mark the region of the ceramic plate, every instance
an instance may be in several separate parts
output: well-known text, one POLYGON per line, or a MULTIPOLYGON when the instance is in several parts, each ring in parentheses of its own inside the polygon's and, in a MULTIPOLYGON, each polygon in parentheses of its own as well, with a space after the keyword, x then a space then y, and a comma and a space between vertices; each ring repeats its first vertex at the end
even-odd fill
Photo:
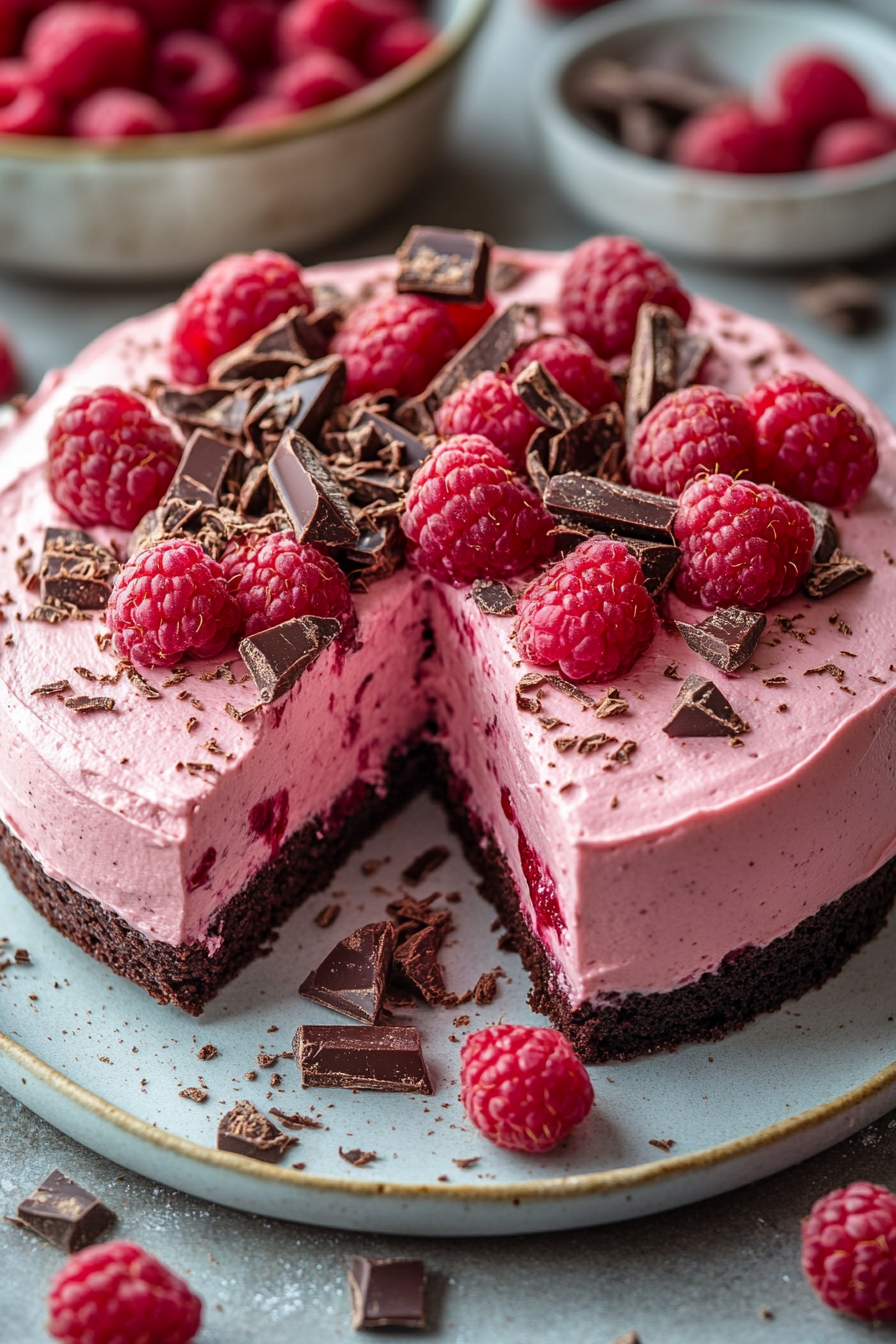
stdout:
POLYGON ((495 1234, 568 1228, 630 1217, 684 1204, 738 1186, 802 1160, 880 1116, 896 1103, 896 983, 892 974, 895 934, 889 928, 826 986, 720 1043, 591 1070, 596 1096, 594 1112, 565 1145, 538 1159, 494 1149, 467 1121, 458 1099, 458 1050, 467 1033, 497 1020, 535 1022, 525 998, 529 982, 516 956, 498 950, 492 915, 437 806, 421 797, 348 861, 330 890, 309 900, 282 929, 271 954, 256 961, 196 1019, 155 1002, 49 929, 1 873, 0 930, 9 950, 27 948, 30 963, 9 966, 0 977, 0 1084, 40 1115, 83 1144, 154 1180, 213 1201, 272 1216, 341 1228, 413 1234, 495 1234), (297 996, 298 984, 336 942, 362 923, 382 918, 407 863, 432 844, 447 844, 452 855, 414 894, 460 893, 449 905, 457 926, 442 952, 448 987, 463 994, 485 970, 504 970, 492 1005, 395 1010, 393 1021, 418 1025, 436 1091, 433 1097, 306 1089, 288 1052, 297 1024, 346 1020, 297 996), (215 1151, 217 1119, 239 1098, 316 1119, 277 1167, 215 1151), (346 1163, 339 1150, 377 1154, 360 1169, 346 1163), (335 923, 322 930, 314 918, 329 904, 340 907, 335 923), (190 1087, 208 1092, 202 1103, 179 1095, 190 1087), (274 1065, 258 1066, 258 1053, 282 1056, 274 1065), (218 1055, 203 1062, 197 1052, 210 1042, 218 1055), (374 874, 361 869, 367 859, 385 860, 374 874))

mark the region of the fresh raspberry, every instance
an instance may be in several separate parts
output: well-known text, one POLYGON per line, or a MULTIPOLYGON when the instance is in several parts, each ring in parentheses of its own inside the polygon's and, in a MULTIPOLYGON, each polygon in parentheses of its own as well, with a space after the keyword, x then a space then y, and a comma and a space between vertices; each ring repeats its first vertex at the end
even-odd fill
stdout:
POLYGON ((802 1268, 810 1284, 827 1306, 859 1318, 876 1322, 896 1319, 896 1197, 884 1187, 864 1181, 856 1181, 825 1196, 816 1202, 802 1226, 802 1268))
POLYGON ((211 33, 220 42, 239 60, 251 67, 263 65, 271 61, 273 56, 273 44, 279 9, 274 0, 223 0, 214 13, 211 25, 211 33))
POLYGON ((510 365, 511 376, 515 376, 536 359, 552 376, 562 389, 588 410, 595 413, 610 402, 619 401, 620 394, 606 364, 596 356, 587 342, 574 335, 553 335, 540 337, 514 355, 510 365))
POLYGON ((514 467, 521 468, 524 462, 527 445, 532 435, 541 423, 516 393, 509 378, 491 371, 484 371, 450 395, 437 410, 435 420, 438 433, 444 437, 455 435, 480 435, 488 439, 510 459, 514 467))
POLYGON ((747 103, 729 102, 712 107, 688 118, 672 141, 670 159, 681 166, 707 171, 744 174, 778 174, 798 171, 802 166, 804 154, 800 139, 784 124, 775 124, 765 121, 747 103))
POLYGON ((449 314, 454 326, 459 347, 463 346, 476 335, 496 311, 494 302, 487 296, 481 304, 462 302, 446 302, 444 306, 449 314))
POLYGON ((283 100, 296 111, 309 109, 333 101, 362 87, 366 81, 360 71, 348 60, 332 51, 323 49, 309 52, 283 66, 277 71, 271 84, 272 96, 283 100))
POLYGON ((243 128, 262 127, 274 125, 296 114, 296 109, 284 99, 271 96, 260 95, 239 105, 224 118, 220 124, 222 128, 243 128))
POLYGON ((690 300, 679 286, 677 276, 662 259, 647 251, 633 239, 623 236, 597 236, 582 243, 572 252, 561 281, 560 309, 567 330, 585 340, 601 358, 609 359, 616 355, 630 352, 634 339, 638 312, 644 301, 671 307, 686 323, 690 314, 690 300))
POLYGON ((482 1133, 499 1147, 529 1153, 545 1153, 562 1141, 590 1112, 595 1098, 589 1075, 562 1034, 549 1028, 504 1024, 470 1033, 461 1048, 461 1097, 468 1117, 482 1133))
POLYGON ((49 487, 54 500, 84 527, 105 523, 131 530, 146 512, 157 505, 171 481, 182 453, 168 426, 156 419, 142 397, 115 387, 107 386, 76 395, 57 415, 48 436, 49 460, 49 487))
POLYGON ((133 10, 112 4, 89 2, 82 0, 63 0, 37 16, 28 27, 22 52, 33 69, 35 82, 54 98, 76 102, 96 89, 113 84, 120 86, 137 86, 143 77, 149 48, 149 35, 143 19, 133 10))
POLYGON ((0 0, 0 59, 13 56, 18 50, 23 28, 23 18, 22 7, 13 0, 0 0))
POLYGON ((16 93, 5 96, 0 90, 0 133, 27 135, 56 135, 62 132, 62 117, 58 106, 54 99, 42 89, 32 85, 25 85, 16 93))
POLYGON ((131 7, 143 15, 152 31, 157 34, 179 29, 194 28, 204 28, 212 0, 127 0, 131 7))
POLYGON ((116 88, 107 88, 88 96, 73 112, 70 125, 72 134, 80 138, 95 140, 115 140, 128 137, 172 133, 175 129, 174 118, 157 100, 148 95, 135 90, 116 88))
POLYGON ((346 401, 366 393, 374 393, 389 388, 406 397, 419 394, 458 347, 455 329, 445 306, 435 299, 415 294, 387 294, 359 306, 352 311, 332 342, 333 351, 343 356, 347 366, 348 386, 346 401))
POLYGON ((260 250, 250 254, 234 254, 213 263, 181 297, 170 349, 171 373, 176 382, 192 386, 206 382, 209 366, 214 359, 234 349, 282 314, 297 306, 314 307, 313 297, 304 283, 300 266, 282 253, 260 250))
POLYGON ((863 497, 878 466, 875 433, 858 412, 836 395, 803 374, 788 371, 754 387, 746 395, 746 404, 755 426, 758 479, 771 482, 787 494, 830 507, 850 508, 863 497))
POLYGON ((361 58, 362 67, 372 76, 379 77, 398 67, 427 48, 437 38, 437 30, 426 18, 414 16, 397 20, 372 35, 365 45, 361 58))
POLYGON ((90 1246, 72 1255, 51 1280, 48 1293, 49 1333, 64 1344, 124 1344, 189 1344, 199 1330, 203 1302, 190 1289, 187 1284, 147 1251, 132 1242, 114 1241, 90 1246))
POLYGON ((810 139, 826 126, 838 121, 867 117, 871 114, 867 92, 852 71, 826 53, 805 53, 790 58, 777 71, 770 100, 775 116, 789 125, 798 134, 810 139))
POLYGON ((0 403, 7 401, 20 389, 21 379, 18 360, 12 340, 7 330, 0 324, 0 403))
POLYGON ((291 619, 308 615, 337 618, 349 627, 353 622, 353 606, 347 578, 334 560, 311 545, 301 544, 292 532, 280 532, 231 546, 222 558, 221 565, 231 593, 236 599, 241 610, 243 634, 250 636, 291 619))
POLYGON ((358 56, 374 25, 357 0, 292 0, 280 13, 277 32, 277 46, 281 60, 288 61, 300 56, 311 48, 325 48, 353 60, 358 56))
POLYGON ((179 130, 190 131, 206 129, 215 125, 238 103, 244 92, 244 78, 241 66, 223 44, 210 35, 187 30, 170 32, 162 37, 155 48, 151 81, 152 93, 173 113, 179 130))
POLYGON ((654 604, 645 586, 641 566, 621 542, 600 536, 584 542, 533 581, 518 599, 517 647, 521 657, 540 667, 556 667, 571 681, 604 681, 626 672, 649 646, 655 634, 657 619, 654 604))
POLYGON ((893 152, 896 147, 896 127, 875 117, 840 121, 828 126, 820 133, 813 146, 809 162, 811 168, 820 170, 837 168, 873 159, 893 152))
POLYGON ((771 487, 719 474, 698 478, 683 489, 674 530, 683 554, 676 580, 676 592, 686 602, 712 610, 731 605, 760 611, 794 592, 810 568, 815 532, 807 508, 771 487))
POLYGON ((755 443, 752 421, 742 397, 732 397, 715 387, 696 385, 669 394, 659 401, 637 427, 628 448, 627 459, 631 484, 636 488, 675 498, 699 471, 722 471, 732 476, 753 474, 755 443))
POLYGON ((505 579, 533 567, 551 555, 554 549, 553 522, 536 495, 514 476, 509 459, 487 439, 473 434, 453 436, 437 447, 413 478, 402 523, 417 566, 437 579, 457 586, 481 578, 505 579))
POLYGON ((30 67, 27 62, 19 58, 0 59, 0 108, 6 108, 18 94, 32 83, 33 75, 30 67))
POLYGON ((147 666, 174 665, 186 652, 200 658, 217 656, 239 629, 241 614, 238 602, 230 595, 221 565, 207 555, 197 543, 172 537, 135 554, 117 575, 107 607, 106 619, 117 655, 147 666))

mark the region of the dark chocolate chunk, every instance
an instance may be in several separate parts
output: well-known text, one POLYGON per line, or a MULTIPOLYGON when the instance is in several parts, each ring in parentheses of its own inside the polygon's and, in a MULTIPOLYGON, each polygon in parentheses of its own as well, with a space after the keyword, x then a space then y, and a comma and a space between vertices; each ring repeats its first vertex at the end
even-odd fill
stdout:
POLYGON ((277 1163, 289 1148, 298 1141, 284 1134, 275 1126, 249 1100, 240 1100, 219 1121, 217 1133, 217 1148, 222 1151, 233 1153, 270 1163, 277 1163))
POLYGON ((335 1026, 303 1025, 298 1028, 293 1044, 296 1061, 301 1072, 303 1087, 333 1087, 364 1090, 432 1094, 433 1089, 422 1053, 419 1033, 415 1027, 380 1026, 335 1026))
POLYGON ((677 339, 684 326, 681 320, 671 309, 650 303, 643 303, 639 311, 626 392, 625 413, 626 434, 629 442, 640 422, 658 401, 678 386, 677 339))
POLYGON ((485 614, 504 617, 515 616, 517 611, 517 596, 503 581, 492 581, 477 579, 472 584, 472 597, 478 608, 485 614))
POLYGON ((518 347, 536 338, 538 311, 533 306, 516 303, 493 317, 442 369, 419 399, 431 414, 456 389, 483 371, 498 371, 510 358, 518 347))
POLYGON ((291 368, 308 364, 310 353, 300 339, 296 328, 295 317, 305 309, 295 308, 279 317, 240 346, 214 360, 209 369, 209 381, 219 386, 239 383, 246 379, 260 380, 283 377, 291 368))
POLYGON ((263 703, 270 703, 289 691, 305 670, 341 632, 341 622, 335 619, 309 616, 292 619, 242 640, 239 645, 239 652, 258 689, 259 700, 263 703))
POLYGON ((830 511, 822 505, 808 501, 802 501, 812 520, 815 536, 812 557, 813 564, 828 562, 840 545, 840 537, 836 523, 830 511))
POLYGON ((607 481, 571 473, 551 478, 545 492, 544 502, 549 511, 556 516, 626 537, 642 538, 675 545, 674 524, 678 509, 678 501, 607 481))
POLYGON ((708 337, 685 329, 677 335, 677 359, 676 388, 682 389, 696 383, 704 362, 713 349, 711 341, 708 337))
POLYGON ((719 609, 701 623, 694 625, 681 621, 674 622, 686 642, 693 651, 716 667, 726 672, 735 671, 751 658, 766 624, 766 618, 763 614, 733 607, 719 609))
POLYGON ((416 857, 401 873, 402 880, 407 884, 416 886, 423 881, 439 868, 450 856, 450 851, 446 846, 437 845, 429 848, 416 857))
POLYGON ((41 602, 69 604, 81 610, 102 610, 107 604, 113 581, 120 568, 119 563, 108 549, 96 543, 86 532, 72 528, 46 528, 39 571, 41 602))
POLYGON ((185 501, 198 501, 213 507, 220 503, 224 485, 234 471, 238 459, 243 457, 242 452, 232 444, 213 437, 201 429, 196 429, 189 439, 174 477, 166 494, 166 499, 181 499, 185 501))
POLYGON ((414 225, 397 251, 399 270, 395 284, 398 293, 410 292, 481 304, 485 299, 492 240, 484 233, 414 225))
POLYGON ((493 258, 490 273, 489 288, 495 293, 504 293, 516 287, 529 273, 529 269, 517 261, 508 259, 497 260, 493 258))
POLYGON ((532 360, 514 380, 513 387, 519 397, 538 419, 558 433, 572 428, 588 418, 588 411, 572 397, 561 389, 550 373, 538 361, 532 360))
POLYGON ((303 542, 322 542, 330 545, 345 546, 357 543, 360 533, 344 493, 313 446, 301 433, 287 428, 268 463, 268 472, 283 505, 293 524, 298 539, 303 542))
POLYGON ((442 941, 442 934, 437 926, 430 925, 424 927, 401 942, 395 950, 393 964, 393 982, 416 991, 430 1004, 437 1005, 445 1002, 447 994, 441 967, 438 960, 438 954, 442 941))
POLYGON ((425 1266, 423 1260, 380 1259, 352 1256, 348 1276, 352 1305, 351 1325, 354 1330, 389 1327, 426 1328, 425 1295, 425 1266))
POLYGON ((117 1216, 97 1198, 67 1178, 58 1170, 53 1170, 34 1192, 19 1204, 16 1215, 20 1223, 64 1252, 73 1253, 94 1242, 114 1225, 117 1216))
POLYGON ((814 562, 803 584, 803 589, 810 598, 817 599, 826 597, 855 581, 869 576, 872 572, 868 566, 858 559, 844 555, 839 549, 835 549, 825 563, 814 562))
POLYGON ((307 977, 298 992, 310 1000, 364 1022, 375 1023, 379 1016, 391 966, 395 942, 395 931, 389 920, 363 926, 341 941, 307 977))
POLYGON ((337 355, 326 355, 306 367, 290 385, 294 394, 301 399, 301 403, 287 420, 286 427, 296 430, 309 439, 316 439, 326 420, 343 399, 346 387, 346 367, 343 359, 337 355))
POLYGON ((656 598, 666 591, 679 566, 681 558, 681 551, 676 545, 633 539, 622 538, 626 548, 640 563, 646 588, 651 595, 656 598))
POLYGON ((800 287, 796 293, 797 302, 804 311, 830 329, 841 334, 851 335, 864 334, 874 330, 883 324, 885 317, 882 289, 878 282, 860 274, 843 270, 830 273, 800 287))
POLYGON ((550 441, 547 467, 550 475, 578 472, 619 483, 623 480, 623 467, 625 455, 625 433, 621 409, 617 403, 611 403, 593 415, 555 436, 550 441))
POLYGON ((542 425, 533 434, 527 447, 526 456, 526 465, 527 473, 532 484, 540 496, 544 496, 550 479, 547 467, 554 435, 548 427, 542 425))
POLYGON ((79 713, 114 710, 115 700, 110 697, 98 697, 78 696, 65 699, 64 706, 79 713))
POLYGON ((250 516, 259 516, 270 512, 272 503, 272 491, 266 463, 258 463, 250 469, 241 487, 238 499, 239 513, 250 516))
POLYGON ((749 726, 737 715, 727 699, 715 684, 708 679, 695 675, 689 675, 685 680, 673 704, 670 718, 662 730, 672 737, 734 737, 749 731, 749 726))
POLYGON ((351 428, 355 429, 366 426, 373 426, 383 446, 391 442, 398 442, 404 450, 404 463, 413 468, 419 467, 425 461, 431 450, 420 438, 401 425, 376 412, 363 408, 355 412, 351 421, 351 428))

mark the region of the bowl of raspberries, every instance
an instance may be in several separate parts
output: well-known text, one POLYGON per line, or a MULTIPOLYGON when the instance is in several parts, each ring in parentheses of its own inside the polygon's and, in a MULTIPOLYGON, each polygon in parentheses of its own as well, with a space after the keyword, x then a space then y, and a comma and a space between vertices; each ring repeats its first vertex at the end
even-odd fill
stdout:
POLYGON ((444 0, 426 13, 421 0, 52 0, 0 0, 0 265, 66 278, 153 279, 193 275, 221 254, 260 247, 309 249, 347 233, 385 209, 427 168, 439 139, 463 52, 488 9, 489 0, 444 0))
POLYGON ((896 237, 896 33, 874 19, 843 7, 792 0, 674 0, 671 5, 627 4, 586 16, 559 33, 546 53, 538 77, 536 107, 549 170, 560 192, 579 213, 608 227, 634 232, 654 246, 704 260, 756 264, 826 261, 868 253, 896 237))

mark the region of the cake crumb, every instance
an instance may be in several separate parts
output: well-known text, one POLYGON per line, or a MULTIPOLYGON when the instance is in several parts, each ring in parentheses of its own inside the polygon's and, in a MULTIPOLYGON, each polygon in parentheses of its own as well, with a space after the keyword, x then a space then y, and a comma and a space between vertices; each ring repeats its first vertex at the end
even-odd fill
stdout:
POLYGON ((201 1060, 207 1061, 216 1057, 218 1053, 217 1047, 211 1043, 207 1043, 201 1047, 196 1056, 201 1060))
POLYGON ((205 1089, 197 1087, 191 1087, 180 1090, 179 1096, 197 1103, 203 1103, 207 1098, 208 1093, 205 1089))

